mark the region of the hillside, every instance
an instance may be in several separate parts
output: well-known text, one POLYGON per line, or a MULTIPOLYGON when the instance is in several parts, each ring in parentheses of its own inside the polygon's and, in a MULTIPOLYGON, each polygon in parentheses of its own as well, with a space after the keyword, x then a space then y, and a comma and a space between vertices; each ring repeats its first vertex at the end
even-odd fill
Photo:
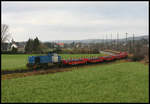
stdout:
POLYGON ((147 103, 149 102, 148 97, 148 66, 145 65, 137 62, 127 62, 125 63, 107 64, 92 66, 90 66, 82 68, 78 68, 74 67, 75 70, 70 71, 52 74, 42 75, 32 76, 21 78, 16 78, 12 79, 2 80, 2 94, 1 92, 2 98, 2 103, 15 102, 20 102, 27 103, 32 102, 32 103, 36 102, 40 103, 49 102, 142 102, 147 103))

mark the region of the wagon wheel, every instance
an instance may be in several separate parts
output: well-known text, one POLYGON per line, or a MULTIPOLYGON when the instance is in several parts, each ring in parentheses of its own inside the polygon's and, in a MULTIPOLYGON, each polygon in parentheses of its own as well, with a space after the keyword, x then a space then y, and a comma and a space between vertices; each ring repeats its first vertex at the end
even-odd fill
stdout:
POLYGON ((61 61, 58 65, 58 67, 63 67, 64 65, 61 61))

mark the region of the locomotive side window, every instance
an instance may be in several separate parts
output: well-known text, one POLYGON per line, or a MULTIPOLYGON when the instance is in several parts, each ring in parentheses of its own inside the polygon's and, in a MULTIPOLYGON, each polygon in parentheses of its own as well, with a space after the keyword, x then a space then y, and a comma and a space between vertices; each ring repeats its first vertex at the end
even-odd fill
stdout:
POLYGON ((40 63, 40 57, 35 57, 35 63, 40 63))

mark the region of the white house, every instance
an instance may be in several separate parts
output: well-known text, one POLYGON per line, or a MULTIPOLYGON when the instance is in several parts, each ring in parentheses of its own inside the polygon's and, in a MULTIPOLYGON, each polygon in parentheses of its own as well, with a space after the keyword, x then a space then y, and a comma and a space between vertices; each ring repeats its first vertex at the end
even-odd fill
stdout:
POLYGON ((14 48, 18 48, 18 46, 17 45, 13 43, 11 46, 11 51, 14 46, 14 48))

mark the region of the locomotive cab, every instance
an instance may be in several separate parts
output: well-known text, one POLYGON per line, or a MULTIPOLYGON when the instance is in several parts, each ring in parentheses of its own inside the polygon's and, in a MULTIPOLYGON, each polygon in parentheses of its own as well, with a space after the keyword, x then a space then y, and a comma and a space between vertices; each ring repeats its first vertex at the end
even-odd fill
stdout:
POLYGON ((53 53, 51 57, 52 57, 52 63, 58 63, 60 59, 60 56, 57 55, 59 54, 53 53))

